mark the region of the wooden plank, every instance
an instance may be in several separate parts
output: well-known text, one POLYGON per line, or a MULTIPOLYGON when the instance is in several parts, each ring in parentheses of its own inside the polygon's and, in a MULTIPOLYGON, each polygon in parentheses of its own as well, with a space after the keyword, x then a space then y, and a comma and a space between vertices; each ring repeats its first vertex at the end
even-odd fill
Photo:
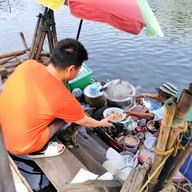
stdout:
POLYGON ((65 185, 64 187, 59 190, 59 192, 92 192, 105 192, 103 191, 112 192, 118 192, 121 188, 121 184, 118 182, 114 180, 90 180, 82 183, 70 184, 65 185))
POLYGON ((4 145, 4 143, 1 127, 0 125, 0 149, 1 153, 0 162, 0 191, 16 192, 14 184, 12 175, 8 158, 8 155, 4 145))
POLYGON ((105 168, 90 155, 81 145, 80 143, 79 146, 80 147, 75 147, 72 149, 70 149, 70 150, 82 164, 86 166, 88 170, 98 175, 101 175, 105 173, 106 172, 107 172, 105 168))
POLYGON ((59 190, 65 185, 71 182, 74 177, 78 172, 80 169, 81 168, 87 169, 81 162, 77 160, 75 156, 66 148, 64 152, 60 155, 55 157, 45 158, 41 158, 33 159, 45 174, 57 190, 59 190))
POLYGON ((100 137, 97 133, 95 133, 92 131, 88 131, 88 134, 99 144, 107 151, 110 147, 110 146, 105 143, 100 137))
POLYGON ((86 139, 85 139, 79 134, 78 133, 77 141, 93 158, 102 165, 106 159, 106 150, 100 145, 90 136, 88 134, 88 138, 86 139))

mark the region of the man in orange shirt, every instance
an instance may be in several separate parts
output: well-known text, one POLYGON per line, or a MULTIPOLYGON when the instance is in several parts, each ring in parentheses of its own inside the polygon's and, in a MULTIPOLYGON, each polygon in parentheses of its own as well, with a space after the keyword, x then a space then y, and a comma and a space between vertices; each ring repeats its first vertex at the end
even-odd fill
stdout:
MULTIPOLYGON (((67 89, 62 83, 74 79, 78 73, 83 62, 89 58, 86 50, 82 44, 76 40, 67 38, 58 42, 52 53, 50 64, 47 67, 33 60, 29 60, 20 65, 6 81, 3 86, 3 90, 0 96, 0 121, 7 150, 15 154, 29 154, 41 150, 55 134, 57 132, 61 129, 65 122, 68 123, 73 122, 77 124, 91 128, 101 126, 107 127, 111 125, 106 118, 99 121, 87 116, 84 112, 80 104, 72 94, 67 89), (55 119, 62 119, 63 121, 58 121, 55 119)), ((52 153, 58 155, 61 150, 57 148, 58 151, 52 153)), ((52 154, 46 155, 51 156, 52 154)))

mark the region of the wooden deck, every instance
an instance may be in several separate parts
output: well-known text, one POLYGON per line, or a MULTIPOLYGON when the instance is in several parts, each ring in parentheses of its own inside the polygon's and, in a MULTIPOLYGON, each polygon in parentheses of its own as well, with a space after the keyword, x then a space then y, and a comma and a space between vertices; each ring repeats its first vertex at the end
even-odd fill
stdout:
POLYGON ((75 147, 71 149, 66 148, 64 152, 60 155, 56 157, 49 158, 45 158, 33 159, 36 163, 46 175, 50 181, 58 191, 63 192, 67 191, 71 192, 76 191, 82 192, 91 191, 96 192, 103 191, 104 188, 110 191, 120 191, 121 187, 121 184, 114 180, 110 181, 92 180, 84 182, 85 183, 71 184, 72 180, 81 168, 82 168, 100 176, 106 172, 107 172, 102 165, 105 160, 106 149, 109 148, 106 144, 101 141, 97 136, 92 133, 93 137, 89 135, 87 139, 83 138, 79 133, 77 140, 80 147, 75 147), (99 142, 95 141, 98 140, 99 142))

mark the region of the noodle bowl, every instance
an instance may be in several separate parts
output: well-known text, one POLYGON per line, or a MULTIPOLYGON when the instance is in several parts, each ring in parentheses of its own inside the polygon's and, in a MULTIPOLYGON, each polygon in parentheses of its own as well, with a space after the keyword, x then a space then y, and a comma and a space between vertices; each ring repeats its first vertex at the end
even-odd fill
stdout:
POLYGON ((109 107, 111 108, 107 108, 103 113, 103 115, 105 118, 108 117, 110 121, 115 122, 119 122, 123 120, 124 118, 125 120, 126 115, 122 109, 121 108, 113 107, 109 107))

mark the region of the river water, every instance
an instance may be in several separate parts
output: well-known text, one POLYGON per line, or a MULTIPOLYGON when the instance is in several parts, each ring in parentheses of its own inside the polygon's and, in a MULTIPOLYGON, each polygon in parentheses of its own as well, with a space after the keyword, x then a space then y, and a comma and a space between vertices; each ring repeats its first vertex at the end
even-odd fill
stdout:
MULTIPOLYGON (((127 81, 131 83, 135 86, 141 85, 140 93, 142 91, 153 92, 155 87, 159 87, 159 85, 166 81, 173 83, 181 90, 188 87, 189 83, 192 82, 192 6, 191 0, 168 0, 164 1, 154 0, 148 0, 149 3, 156 16, 159 23, 165 35, 164 37, 147 38, 145 29, 137 36, 116 29, 106 24, 88 21, 84 21, 79 40, 84 44, 88 51, 89 55, 89 60, 85 63, 93 72, 93 78, 105 81, 119 78, 127 81)), ((19 32, 23 32, 28 45, 30 48, 38 14, 43 12, 44 8, 34 0, 9 0, 9 5, 7 0, 0 0, 0 54, 7 53, 24 49, 19 32)), ((66 37, 75 38, 78 30, 79 20, 71 15, 67 6, 62 6, 62 8, 55 12, 58 40, 66 37)), ((47 40, 44 45, 47 46, 47 40)))

